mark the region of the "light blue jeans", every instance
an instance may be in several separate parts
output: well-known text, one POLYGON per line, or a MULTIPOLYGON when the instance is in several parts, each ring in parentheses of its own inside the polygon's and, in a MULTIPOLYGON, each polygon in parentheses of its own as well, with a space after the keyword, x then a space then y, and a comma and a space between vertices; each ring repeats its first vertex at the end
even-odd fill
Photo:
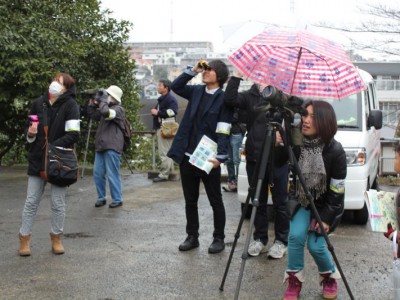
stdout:
POLYGON ((118 203, 123 201, 122 196, 122 186, 120 174, 120 164, 121 154, 112 150, 108 150, 103 152, 95 152, 94 175, 94 180, 98 196, 98 200, 106 200, 106 180, 108 179, 111 197, 113 203, 118 203))
MULTIPOLYGON (((33 224, 44 190, 46 183, 43 179, 37 176, 28 176, 27 196, 22 215, 22 224, 20 230, 20 234, 25 236, 31 234, 33 224)), ((59 234, 63 232, 63 229, 65 217, 65 201, 66 187, 60 187, 50 184, 51 190, 51 210, 52 214, 51 219, 51 232, 55 234, 59 234)))
POLYGON ((306 239, 308 249, 318 267, 318 271, 321 273, 330 272, 335 273, 335 268, 330 253, 327 247, 326 242, 323 236, 316 235, 313 231, 309 232, 309 228, 311 219, 311 211, 301 207, 294 216, 290 222, 290 228, 288 242, 288 264, 287 271, 300 271, 304 269, 304 250, 306 239))
POLYGON ((237 178, 238 170, 240 162, 240 155, 239 150, 241 147, 243 139, 243 135, 241 134, 231 134, 230 136, 229 153, 228 151, 229 158, 226 164, 227 165, 228 177, 228 182, 232 182, 233 181, 237 182, 237 178))

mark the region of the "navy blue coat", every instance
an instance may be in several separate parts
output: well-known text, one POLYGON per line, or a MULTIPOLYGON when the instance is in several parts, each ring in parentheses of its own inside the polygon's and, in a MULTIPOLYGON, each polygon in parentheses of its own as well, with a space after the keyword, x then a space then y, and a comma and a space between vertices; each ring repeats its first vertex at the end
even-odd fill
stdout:
MULTIPOLYGON (((206 88, 206 85, 186 85, 194 77, 191 74, 184 72, 172 82, 171 88, 175 93, 189 101, 179 128, 172 145, 167 155, 169 157, 179 164, 181 163, 189 145, 190 137, 190 132, 196 119, 196 115, 202 98, 206 88)), ((196 143, 198 143, 204 135, 216 142, 218 146, 217 151, 217 158, 220 162, 224 162, 228 158, 229 130, 225 132, 217 131, 217 125, 230 125, 233 113, 233 109, 224 105, 224 93, 222 89, 218 89, 214 94, 214 98, 209 107, 205 107, 201 119, 201 125, 198 129, 196 135, 196 143)))
POLYGON ((160 125, 159 118, 168 118, 175 117, 175 119, 178 112, 178 104, 176 98, 170 93, 172 92, 168 92, 167 94, 158 98, 158 102, 155 108, 158 109, 158 114, 157 116, 153 116, 153 129, 159 129, 161 124, 160 125))

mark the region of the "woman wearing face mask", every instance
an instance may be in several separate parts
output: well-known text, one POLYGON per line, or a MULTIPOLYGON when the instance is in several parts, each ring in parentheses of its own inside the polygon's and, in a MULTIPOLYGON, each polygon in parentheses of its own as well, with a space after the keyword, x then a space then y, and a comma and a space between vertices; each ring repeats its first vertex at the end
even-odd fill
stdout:
MULTIPOLYGON (((34 219, 42 197, 46 183, 40 176, 40 172, 43 170, 45 153, 45 135, 43 127, 43 120, 47 117, 48 131, 48 142, 56 146, 67 148, 71 148, 79 141, 80 125, 80 117, 79 108, 76 102, 75 95, 75 81, 69 74, 63 73, 58 73, 53 79, 46 94, 36 99, 32 104, 29 115, 37 116, 39 122, 30 124, 27 130, 26 135, 27 141, 29 145, 28 158, 28 180, 27 195, 22 215, 22 223, 19 233, 19 255, 24 256, 29 256, 31 252, 30 247, 31 230, 32 230, 34 219)), ((64 250, 61 240, 63 230, 65 215, 65 201, 66 187, 61 187, 50 184, 51 192, 51 208, 52 214, 50 232, 53 253, 58 254, 63 254, 64 250)))

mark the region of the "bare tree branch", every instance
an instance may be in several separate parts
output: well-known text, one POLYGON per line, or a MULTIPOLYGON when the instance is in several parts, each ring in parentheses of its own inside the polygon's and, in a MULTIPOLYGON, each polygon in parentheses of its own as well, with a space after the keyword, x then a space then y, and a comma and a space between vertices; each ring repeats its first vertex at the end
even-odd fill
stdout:
POLYGON ((361 8, 359 6, 359 10, 363 15, 367 15, 369 19, 362 21, 360 25, 353 27, 340 27, 324 22, 312 25, 314 26, 327 29, 335 30, 352 34, 353 37, 349 37, 352 47, 358 50, 368 50, 373 52, 397 56, 400 56, 400 10, 381 4, 369 4, 361 8), (371 40, 370 38, 366 39, 364 34, 368 34, 372 34, 375 38, 371 40))

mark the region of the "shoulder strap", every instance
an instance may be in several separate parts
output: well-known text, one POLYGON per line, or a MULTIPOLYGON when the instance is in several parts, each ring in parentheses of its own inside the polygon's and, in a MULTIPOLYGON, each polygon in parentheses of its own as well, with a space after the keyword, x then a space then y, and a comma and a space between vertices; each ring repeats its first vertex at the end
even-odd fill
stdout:
POLYGON ((122 117, 120 122, 117 122, 119 121, 115 119, 111 120, 117 125, 120 130, 124 133, 124 129, 121 124, 121 121, 123 125, 124 123, 124 119, 126 119, 125 111, 121 105, 121 108, 123 112, 123 119, 122 117))
POLYGON ((47 147, 48 141, 48 117, 47 110, 48 112, 48 107, 45 101, 44 96, 43 98, 42 104, 42 108, 43 120, 42 120, 45 136, 45 145, 43 146, 47 147))

